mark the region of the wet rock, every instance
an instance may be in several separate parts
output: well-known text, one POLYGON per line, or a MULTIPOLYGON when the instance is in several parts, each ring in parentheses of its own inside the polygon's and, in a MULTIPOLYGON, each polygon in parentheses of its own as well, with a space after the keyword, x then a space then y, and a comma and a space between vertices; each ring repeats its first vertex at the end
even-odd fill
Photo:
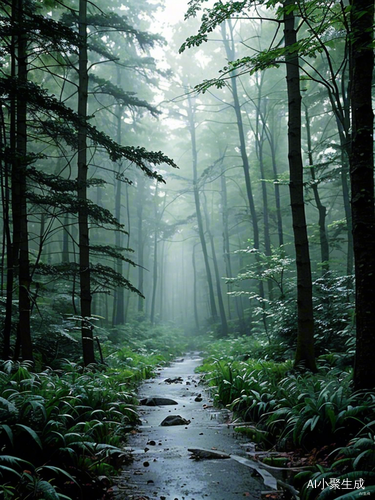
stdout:
POLYGON ((105 488, 109 488, 111 484, 111 482, 107 476, 101 475, 100 477, 99 475, 97 479, 101 486, 101 487, 105 488))
POLYGON ((167 426, 182 425, 186 425, 190 424, 190 420, 188 420, 184 418, 179 415, 169 415, 161 422, 161 426, 167 426))
POLYGON ((202 400, 201 394, 200 394, 196 397, 195 397, 194 401, 197 402, 201 402, 202 400))
POLYGON ((164 382, 169 384, 176 383, 182 383, 183 381, 182 377, 177 377, 175 378, 168 378, 164 380, 164 382))
POLYGON ((154 396, 147 398, 143 399, 140 401, 140 405, 147 406, 156 406, 175 405, 179 403, 169 398, 154 396))
POLYGON ((187 450, 192 454, 190 458, 198 460, 203 459, 229 459, 230 455, 226 454, 226 453, 210 450, 191 448, 187 450))

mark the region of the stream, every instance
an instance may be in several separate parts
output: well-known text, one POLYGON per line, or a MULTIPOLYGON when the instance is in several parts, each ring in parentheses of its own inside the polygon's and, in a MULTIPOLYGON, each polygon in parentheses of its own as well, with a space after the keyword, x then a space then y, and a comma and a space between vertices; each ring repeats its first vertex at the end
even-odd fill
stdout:
POLYGON ((134 434, 129 436, 128 444, 133 456, 133 462, 125 468, 117 479, 113 497, 117 500, 234 500, 246 497, 252 500, 262 499, 262 493, 271 489, 260 475, 255 472, 246 456, 246 444, 243 437, 234 432, 228 421, 230 414, 226 409, 220 410, 213 408, 208 392, 199 382, 200 377, 195 372, 195 368, 201 364, 202 360, 198 355, 190 354, 159 371, 157 377, 143 382, 138 391, 141 404, 138 409, 142 423, 134 434), (153 397, 173 399, 177 404, 162 405, 149 406, 153 397), (174 416, 183 417, 179 425, 161 425, 165 418, 174 416))

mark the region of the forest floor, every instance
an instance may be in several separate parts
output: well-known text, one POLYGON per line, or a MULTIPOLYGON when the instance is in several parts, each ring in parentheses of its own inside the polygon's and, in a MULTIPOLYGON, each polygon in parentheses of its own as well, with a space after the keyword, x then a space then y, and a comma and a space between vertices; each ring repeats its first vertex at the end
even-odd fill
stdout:
POLYGON ((200 376, 195 373, 195 368, 200 365, 202 360, 196 355, 189 355, 160 370, 156 378, 146 381, 139 387, 139 399, 149 399, 156 397, 173 399, 178 404, 153 406, 140 405, 138 410, 143 424, 129 437, 128 444, 133 456, 133 462, 126 467, 117 479, 114 493, 116 500, 235 500, 245 497, 254 500, 262 498, 262 491, 269 491, 271 487, 265 485, 261 477, 255 474, 250 462, 245 458, 247 446, 242 437, 233 432, 228 411, 214 408, 205 388, 199 384, 200 376), (164 418, 178 415, 182 418, 180 425, 161 426, 164 418), (212 452, 231 456, 219 458, 210 456, 212 452))

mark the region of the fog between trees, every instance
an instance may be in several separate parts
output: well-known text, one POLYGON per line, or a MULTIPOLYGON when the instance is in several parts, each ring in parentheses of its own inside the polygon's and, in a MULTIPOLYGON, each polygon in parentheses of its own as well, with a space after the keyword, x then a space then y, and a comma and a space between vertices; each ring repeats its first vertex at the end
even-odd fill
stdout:
POLYGON ((373 4, 355 0, 351 9, 339 2, 270 3, 190 1, 187 20, 163 19, 162 3, 142 1, 78 2, 5 0, 2 7, 1 71, 3 262, 2 281, 4 357, 33 359, 36 344, 45 357, 52 356, 54 342, 77 340, 76 328, 81 329, 85 365, 98 359, 97 342, 123 343, 127 326, 142 322, 179 326, 187 336, 211 332, 213 336, 254 335, 261 343, 287 346, 290 356, 315 371, 313 335, 316 355, 354 341, 354 270, 357 274, 357 310, 361 303, 357 387, 368 384, 359 369, 371 347, 369 336, 373 323, 371 305, 363 297, 372 297, 372 276, 373 186, 371 87, 373 4), (163 41, 157 30, 168 20, 172 25, 163 41))

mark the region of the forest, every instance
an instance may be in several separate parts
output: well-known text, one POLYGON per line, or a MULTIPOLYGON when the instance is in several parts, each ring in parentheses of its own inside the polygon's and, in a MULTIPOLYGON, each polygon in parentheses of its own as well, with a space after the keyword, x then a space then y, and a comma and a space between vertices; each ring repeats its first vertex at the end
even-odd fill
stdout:
POLYGON ((215 406, 230 410, 232 418, 246 424, 243 432, 260 450, 277 452, 283 466, 297 469, 280 497, 313 500, 375 498, 375 218, 373 142, 374 0, 60 0, 2 0, 0 7, 0 181, 1 185, 0 386, 0 499, 110 499, 124 463, 124 446, 139 421, 137 387, 164 366, 189 352, 199 352, 204 360, 198 370, 215 406), (324 489, 311 488, 312 481, 327 483, 324 489))

